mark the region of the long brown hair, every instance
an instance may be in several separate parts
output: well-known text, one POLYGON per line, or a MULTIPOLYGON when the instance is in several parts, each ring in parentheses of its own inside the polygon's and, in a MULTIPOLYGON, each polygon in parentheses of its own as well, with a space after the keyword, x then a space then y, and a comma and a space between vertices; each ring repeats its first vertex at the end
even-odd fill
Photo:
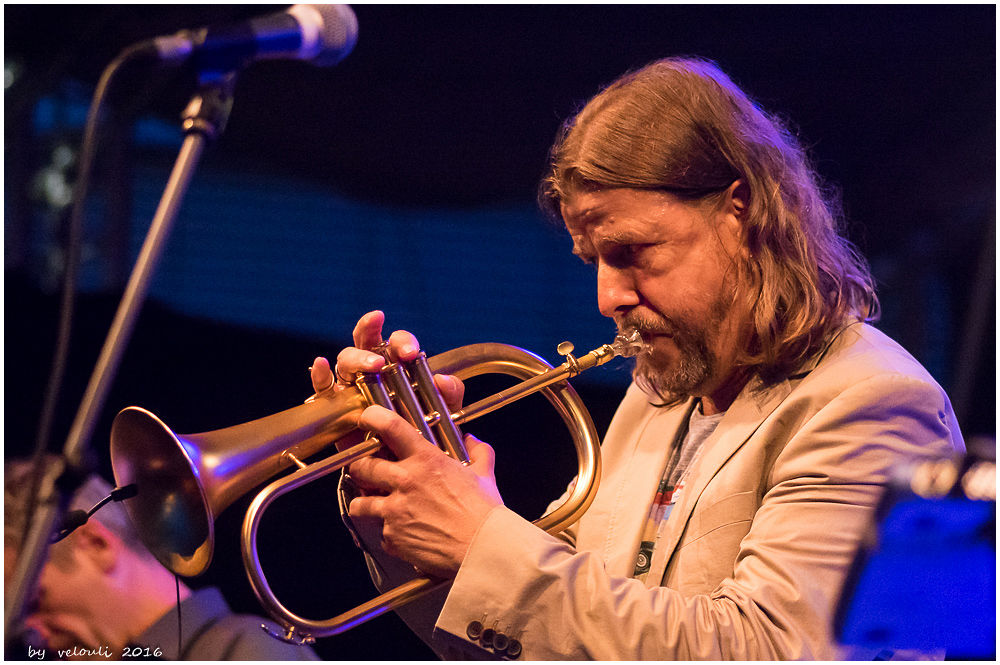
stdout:
POLYGON ((737 362, 759 376, 766 386, 782 380, 818 349, 832 332, 852 321, 876 319, 879 305, 867 263, 842 233, 843 222, 837 193, 822 183, 796 139, 778 119, 763 112, 712 62, 694 58, 667 58, 623 76, 599 93, 562 126, 551 152, 550 169, 540 186, 539 201, 547 212, 558 220, 561 202, 579 187, 618 187, 663 190, 688 200, 708 200, 723 193, 735 180, 743 180, 750 193, 742 230, 742 251, 736 262, 736 290, 733 305, 746 325, 737 362))

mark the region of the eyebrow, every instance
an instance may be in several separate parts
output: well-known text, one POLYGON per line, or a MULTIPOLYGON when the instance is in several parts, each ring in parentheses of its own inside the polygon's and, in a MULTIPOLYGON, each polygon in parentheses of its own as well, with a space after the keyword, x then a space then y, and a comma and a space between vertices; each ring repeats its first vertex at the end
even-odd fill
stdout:
POLYGON ((642 243, 643 239, 640 235, 633 231, 616 230, 604 234, 592 241, 584 236, 582 241, 577 240, 582 236, 573 236, 573 243, 572 254, 586 261, 591 260, 603 250, 607 251, 613 248, 642 243))
POLYGON ((641 235, 634 231, 628 231, 616 230, 608 233, 603 234, 594 241, 594 245, 597 247, 618 246, 636 244, 643 240, 641 235))

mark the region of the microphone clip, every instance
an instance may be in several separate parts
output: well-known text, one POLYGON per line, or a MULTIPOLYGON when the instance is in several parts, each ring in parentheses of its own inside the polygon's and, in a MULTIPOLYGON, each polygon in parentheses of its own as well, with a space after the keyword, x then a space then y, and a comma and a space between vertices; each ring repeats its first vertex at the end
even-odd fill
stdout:
POLYGON ((119 502, 138 495, 138 490, 136 484, 132 483, 122 487, 116 488, 106 497, 93 506, 89 511, 79 509, 67 512, 63 518, 60 530, 52 536, 51 543, 55 543, 64 539, 74 531, 85 524, 94 513, 111 501, 119 502))
POLYGON ((200 73, 200 89, 194 94, 181 115, 184 134, 198 133, 204 136, 208 141, 212 141, 223 133, 232 108, 236 77, 236 71, 225 72, 200 73))

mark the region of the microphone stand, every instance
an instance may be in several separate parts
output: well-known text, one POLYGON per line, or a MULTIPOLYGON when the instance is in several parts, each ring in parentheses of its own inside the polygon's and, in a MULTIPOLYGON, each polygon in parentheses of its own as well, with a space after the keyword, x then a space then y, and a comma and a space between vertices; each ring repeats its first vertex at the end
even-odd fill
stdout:
POLYGON ((39 486, 37 507, 33 521, 18 554, 16 567, 5 597, 5 632, 7 644, 21 635, 24 608, 38 582, 52 536, 66 511, 72 496, 86 479, 88 445, 124 351, 130 338, 153 276, 204 148, 224 130, 232 105, 236 73, 202 75, 199 88, 181 115, 184 140, 121 301, 64 446, 57 473, 44 475, 39 486))

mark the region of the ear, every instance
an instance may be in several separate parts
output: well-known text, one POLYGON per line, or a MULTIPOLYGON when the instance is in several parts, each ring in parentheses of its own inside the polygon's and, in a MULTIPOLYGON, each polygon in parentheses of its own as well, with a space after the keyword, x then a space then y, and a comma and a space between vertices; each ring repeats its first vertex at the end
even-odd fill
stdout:
POLYGON ((727 212, 742 220, 748 210, 750 194, 749 187, 745 181, 741 179, 737 179, 728 187, 725 196, 725 201, 727 212))
POLYGON ((727 187, 718 206, 720 240, 726 248, 731 257, 736 255, 744 245, 744 222, 748 209, 750 189, 743 179, 738 179, 727 187))
POLYGON ((118 565, 125 547, 120 538, 98 520, 92 519, 76 530, 72 536, 78 556, 89 559, 95 566, 103 572, 110 572, 118 565))

